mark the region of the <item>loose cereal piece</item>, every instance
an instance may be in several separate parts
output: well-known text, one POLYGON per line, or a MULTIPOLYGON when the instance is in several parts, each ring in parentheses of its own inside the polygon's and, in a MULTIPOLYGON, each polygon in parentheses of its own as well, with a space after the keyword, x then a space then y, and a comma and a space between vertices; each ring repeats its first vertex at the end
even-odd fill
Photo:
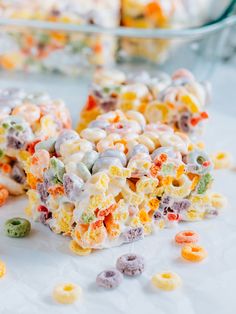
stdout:
POLYGON ((111 270, 106 270, 97 275, 96 282, 98 286, 108 289, 112 289, 118 287, 121 283, 123 279, 121 272, 115 269, 109 269, 111 270))
POLYGON ((184 230, 186 231, 182 231, 176 234, 175 239, 176 243, 181 244, 195 243, 199 241, 199 237, 198 233, 195 232, 190 230, 184 230))
POLYGON ((180 287, 182 283, 182 281, 179 275, 175 273, 171 272, 161 272, 163 273, 158 273, 153 276, 151 280, 154 286, 162 290, 169 291, 175 290, 176 289, 180 287))
POLYGON ((31 229, 31 225, 29 221, 27 219, 16 217, 18 218, 13 218, 6 221, 4 226, 5 232, 5 233, 8 237, 19 238, 25 237, 29 234, 31 229))
POLYGON ((125 254, 118 258, 116 265, 117 269, 122 273, 128 276, 136 276, 142 274, 144 270, 145 265, 143 257, 135 254, 125 254))
POLYGON ((66 304, 71 304, 78 300, 81 294, 82 290, 78 285, 71 283, 66 283, 64 284, 60 284, 55 287, 53 291, 53 299, 59 303, 66 304))
POLYGON ((192 262, 199 262, 206 258, 207 256, 207 251, 201 246, 199 246, 195 244, 190 244, 183 246, 181 251, 181 255, 184 259, 189 261, 192 262))

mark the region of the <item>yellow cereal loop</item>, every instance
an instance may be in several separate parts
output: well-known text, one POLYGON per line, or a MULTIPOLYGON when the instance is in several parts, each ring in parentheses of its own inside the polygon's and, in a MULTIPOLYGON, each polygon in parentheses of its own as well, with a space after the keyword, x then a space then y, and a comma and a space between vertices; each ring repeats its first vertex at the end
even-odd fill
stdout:
POLYGON ((59 303, 66 304, 71 304, 78 300, 81 294, 82 290, 78 285, 71 283, 66 283, 64 284, 60 284, 55 287, 53 291, 53 299, 59 303))
POLYGON ((130 226, 133 227, 142 226, 142 225, 140 221, 139 217, 135 217, 133 218, 132 218, 130 222, 130 226))
POLYGON ((127 188, 123 188, 122 190, 122 194, 125 200, 131 205, 137 206, 141 204, 141 202, 145 199, 142 196, 134 192, 133 192, 127 188))
POLYGON ((110 181, 109 177, 105 174, 102 174, 98 180, 96 184, 96 188, 98 188, 100 190, 107 190, 109 181, 110 181))
POLYGON ((228 152, 218 152, 214 154, 213 153, 212 158, 215 170, 216 169, 226 169, 231 167, 232 165, 232 155, 228 152))
POLYGON ((190 189, 193 190, 195 189, 200 179, 199 176, 195 176, 192 181, 192 183, 190 189))
POLYGON ((191 111, 189 112, 195 113, 199 113, 199 107, 196 102, 194 102, 193 96, 187 95, 183 95, 181 98, 182 103, 191 111))
POLYGON ((103 196, 101 195, 94 195, 90 197, 89 208, 90 209, 94 209, 98 208, 103 200, 103 196))
POLYGON ((205 143, 201 141, 199 141, 196 143, 197 147, 201 150, 204 150, 205 148, 205 143))
POLYGON ((122 168, 115 166, 110 166, 109 171, 109 175, 112 176, 122 178, 127 178, 131 176, 131 170, 129 169, 122 168))
POLYGON ((115 201, 113 195, 108 195, 110 196, 106 196, 106 198, 100 203, 99 208, 101 209, 105 209, 109 207, 113 204, 115 203, 115 201))
POLYGON ((192 143, 188 145, 188 151, 190 152, 194 150, 194 145, 192 143))
POLYGON ((20 160, 24 161, 23 162, 28 160, 31 155, 30 154, 28 151, 23 151, 25 150, 19 152, 19 156, 20 160))
POLYGON ((125 93, 124 93, 121 95, 122 99, 127 101, 131 101, 135 100, 137 96, 135 92, 130 91, 125 93))
POLYGON ((174 290, 178 288, 182 285, 182 281, 179 275, 173 272, 161 272, 163 273, 158 273, 153 276, 151 280, 152 284, 157 288, 162 289, 160 290, 170 291, 174 290))
POLYGON ((0 135, 4 135, 6 132, 6 130, 4 128, 0 127, 0 135))
POLYGON ((6 273, 6 266, 4 262, 0 261, 0 278, 2 278, 6 273))
POLYGON ((193 221, 198 219, 198 213, 195 209, 191 209, 187 211, 187 217, 188 219, 193 221))
POLYGON ((166 104, 157 103, 153 103, 153 104, 148 105, 145 111, 145 114, 144 114, 148 122, 151 123, 153 122, 160 121, 164 123, 166 123, 168 120, 169 109, 167 108, 166 104))
POLYGON ((171 184, 165 187, 165 190, 166 194, 175 197, 185 197, 189 195, 190 194, 192 182, 191 181, 186 175, 182 175, 179 179, 173 179, 171 184))
POLYGON ((86 256, 91 254, 92 250, 88 248, 82 248, 75 240, 71 240, 69 246, 71 251, 77 255, 82 256, 86 256))
POLYGON ((143 227, 144 233, 144 235, 148 235, 152 234, 153 229, 152 231, 152 225, 150 223, 146 223, 143 227))
POLYGON ((165 227, 165 222, 162 218, 158 223, 158 225, 160 229, 164 229, 165 227))
POLYGON ((210 195, 210 199, 212 206, 218 209, 225 208, 227 205, 227 200, 222 194, 214 193, 210 195))

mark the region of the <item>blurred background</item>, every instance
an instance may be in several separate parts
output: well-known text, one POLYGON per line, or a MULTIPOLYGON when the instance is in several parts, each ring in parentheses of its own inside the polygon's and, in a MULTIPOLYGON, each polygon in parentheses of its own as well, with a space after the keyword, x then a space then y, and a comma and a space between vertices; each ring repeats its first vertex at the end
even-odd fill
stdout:
MULTIPOLYGON (((211 80, 216 90, 214 101, 215 108, 221 109, 226 100, 234 98, 233 82, 236 82, 236 0, 230 0, 54 0, 0 0, 0 88, 12 86, 17 87, 22 87, 27 90, 40 90, 48 92, 54 96, 65 98, 75 118, 84 103, 88 87, 95 69, 99 67, 117 67, 127 72, 133 72, 148 71, 154 74, 160 71, 171 72, 180 67, 185 67, 189 69, 201 80, 211 80)), ((229 106, 228 111, 236 115, 236 106, 229 106)))

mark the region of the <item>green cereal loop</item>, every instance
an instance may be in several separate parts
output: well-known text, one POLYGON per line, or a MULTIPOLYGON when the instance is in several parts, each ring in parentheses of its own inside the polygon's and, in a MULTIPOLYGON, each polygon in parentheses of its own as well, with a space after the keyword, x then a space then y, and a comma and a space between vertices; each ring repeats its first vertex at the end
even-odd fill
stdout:
POLYGON ((55 174, 57 178, 60 182, 63 182, 63 176, 65 172, 65 167, 62 161, 61 161, 55 157, 52 157, 50 161, 50 164, 53 169, 55 172, 55 174))
POLYGON ((197 192, 199 194, 204 194, 206 191, 209 185, 213 180, 212 176, 208 173, 209 174, 205 174, 200 180, 198 185, 197 192))
POLYGON ((16 217, 17 218, 13 218, 6 221, 4 225, 4 229, 6 236, 14 238, 21 238, 27 236, 30 232, 31 228, 31 224, 30 223, 27 219, 16 217))
POLYGON ((2 126, 4 129, 8 129, 9 128, 9 124, 4 122, 3 124, 2 122, 2 126))
POLYGON ((83 222, 84 223, 90 223, 95 220, 96 216, 91 212, 84 212, 81 217, 81 219, 83 222))

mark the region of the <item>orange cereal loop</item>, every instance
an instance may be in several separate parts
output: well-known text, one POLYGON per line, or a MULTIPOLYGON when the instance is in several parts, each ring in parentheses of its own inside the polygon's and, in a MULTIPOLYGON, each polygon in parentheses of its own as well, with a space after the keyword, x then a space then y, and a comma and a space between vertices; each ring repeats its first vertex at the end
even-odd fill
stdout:
POLYGON ((169 176, 165 177, 164 177, 161 182, 161 183, 163 186, 167 186, 171 184, 173 180, 173 178, 169 176))
POLYGON ((160 167, 158 167, 154 164, 153 163, 150 169, 150 173, 152 177, 156 177, 159 171, 160 171, 160 167))
POLYGON ((162 162, 165 162, 167 159, 167 155, 163 153, 159 156, 159 160, 162 162))
POLYGON ((4 173, 10 173, 11 171, 11 166, 8 164, 2 164, 1 168, 4 173))
POLYGON ((147 212, 143 209, 141 209, 138 214, 140 220, 142 224, 146 224, 146 223, 150 222, 150 218, 148 214, 148 212, 147 212))
POLYGON ((57 186, 51 187, 48 189, 49 194, 51 194, 53 196, 59 195, 63 195, 64 193, 64 187, 60 185, 55 185, 57 186))
POLYGON ((36 189, 36 186, 38 182, 38 179, 36 177, 35 178, 33 174, 29 173, 27 175, 27 182, 32 189, 36 189))
POLYGON ((99 218, 100 218, 104 217, 113 212, 114 212, 117 207, 117 204, 114 204, 112 205, 107 208, 103 210, 99 210, 97 216, 99 218))
POLYGON ((96 108, 97 104, 95 98, 91 95, 89 95, 88 98, 86 105, 86 110, 90 111, 91 110, 95 108, 96 108))
POLYGON ((201 246, 199 246, 195 244, 188 244, 183 247, 181 251, 181 255, 184 259, 189 261, 192 262, 199 262, 206 258, 207 256, 207 251, 201 246))
POLYGON ((9 195, 9 193, 7 189, 5 187, 1 186, 0 187, 0 206, 4 205, 9 195))
POLYGON ((194 243, 198 242, 199 238, 198 232, 197 234, 196 232, 189 230, 184 230, 186 231, 182 231, 176 234, 175 238, 175 242, 179 244, 185 244, 194 243))
POLYGON ((160 201, 156 198, 152 198, 154 199, 150 199, 148 203, 150 209, 153 210, 157 210, 159 207, 160 201))
POLYGON ((103 220, 98 220, 92 223, 91 224, 91 229, 95 229, 100 228, 103 224, 103 220))
POLYGON ((117 223, 115 223, 113 218, 112 214, 110 214, 104 218, 106 219, 104 220, 107 232, 109 237, 111 238, 115 238, 119 236, 121 231, 120 229, 120 225, 117 223))
POLYGON ((180 165, 177 169, 177 175, 176 173, 177 179, 181 177, 182 173, 183 175, 185 171, 185 166, 184 165, 180 165))
POLYGON ((145 102, 141 103, 141 105, 139 107, 138 111, 142 113, 143 115, 145 113, 148 103, 146 102, 145 102))

